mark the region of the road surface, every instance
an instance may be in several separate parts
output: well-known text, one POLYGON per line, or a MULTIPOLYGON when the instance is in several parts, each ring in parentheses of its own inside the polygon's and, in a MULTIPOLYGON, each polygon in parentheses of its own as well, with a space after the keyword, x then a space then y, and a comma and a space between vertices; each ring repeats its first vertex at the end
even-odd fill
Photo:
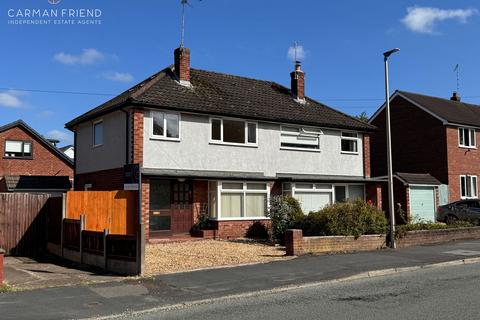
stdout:
POLYGON ((153 310, 148 312, 126 315, 120 318, 137 319, 259 319, 397 319, 480 319, 480 264, 429 269, 393 275, 346 282, 341 282, 302 287, 280 292, 263 293, 259 295, 214 300, 207 302, 168 309, 153 310))

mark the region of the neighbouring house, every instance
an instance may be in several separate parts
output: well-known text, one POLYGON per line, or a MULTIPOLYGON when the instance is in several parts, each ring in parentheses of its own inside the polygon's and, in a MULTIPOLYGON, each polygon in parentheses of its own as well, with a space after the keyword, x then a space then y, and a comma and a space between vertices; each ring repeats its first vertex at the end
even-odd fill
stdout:
POLYGON ((60 152, 61 151, 71 159, 73 160, 74 158, 75 153, 74 150, 74 146, 72 145, 67 145, 63 147, 59 147, 60 152))
MULTIPOLYGON (((436 207, 457 200, 478 197, 477 177, 480 173, 480 153, 477 147, 477 138, 480 125, 480 106, 462 102, 459 95, 455 92, 450 99, 446 99, 402 91, 397 91, 390 97, 391 107, 391 124, 393 172, 402 172, 397 174, 401 180, 409 181, 411 177, 416 177, 406 194, 403 188, 395 188, 395 204, 399 203, 408 214, 415 215, 426 220, 435 220, 436 207)), ((372 176, 382 176, 387 174, 386 161, 386 124, 385 107, 381 106, 368 122, 379 129, 371 134, 371 154, 372 176)))
POLYGON ((298 62, 291 74, 291 89, 273 82, 190 68, 190 49, 180 47, 174 51, 174 64, 164 69, 116 97, 67 123, 66 127, 75 133, 75 190, 111 190, 124 188, 124 165, 129 164, 141 164, 141 186, 142 220, 145 225, 147 239, 189 231, 200 213, 208 214, 219 238, 242 237, 254 223, 269 224, 266 215, 269 199, 272 195, 289 194, 300 200, 303 210, 307 213, 337 201, 348 199, 363 198, 381 205, 381 187, 378 181, 370 177, 369 136, 375 128, 305 96, 305 76, 298 62))
POLYGON ((0 127, 0 151, 2 155, 0 159, 0 192, 27 192, 60 193, 71 189, 73 176, 73 164, 72 160, 59 150, 48 140, 43 137, 36 131, 21 120, 19 120, 0 127))

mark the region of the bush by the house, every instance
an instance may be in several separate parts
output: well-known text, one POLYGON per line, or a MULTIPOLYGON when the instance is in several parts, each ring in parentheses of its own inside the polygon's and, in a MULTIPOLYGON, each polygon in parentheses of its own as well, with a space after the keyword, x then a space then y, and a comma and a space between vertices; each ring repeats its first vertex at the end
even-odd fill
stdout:
POLYGON ((348 202, 336 203, 328 206, 323 209, 316 212, 311 212, 303 221, 301 228, 306 236, 353 236, 357 237, 366 234, 381 234, 387 232, 387 220, 383 211, 375 206, 371 205, 360 199, 353 202, 348 202))
POLYGON ((190 234, 194 235, 195 234, 201 230, 208 230, 212 229, 212 225, 210 220, 208 214, 204 213, 200 213, 197 218, 197 222, 192 226, 190 230, 190 234))
POLYGON ((271 219, 272 231, 271 229, 273 240, 274 240, 283 244, 285 235, 287 229, 293 228, 295 225, 299 224, 304 217, 304 215, 298 202, 295 198, 288 196, 275 196, 270 198, 270 207, 267 216, 271 219))

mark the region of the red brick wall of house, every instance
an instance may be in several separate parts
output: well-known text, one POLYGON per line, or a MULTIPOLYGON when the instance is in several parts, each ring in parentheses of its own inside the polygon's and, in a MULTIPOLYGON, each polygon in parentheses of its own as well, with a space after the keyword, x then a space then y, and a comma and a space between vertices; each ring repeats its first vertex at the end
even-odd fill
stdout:
POLYGON ((132 142, 131 140, 132 152, 132 163, 137 164, 143 164, 143 145, 144 123, 144 115, 143 110, 137 110, 132 111, 132 124, 131 128, 132 128, 131 136, 132 142))
POLYGON ((214 229, 217 229, 217 237, 224 239, 230 239, 246 237, 249 229, 256 223, 260 223, 264 226, 266 230, 270 229, 271 224, 270 220, 226 220, 222 221, 213 221, 214 229))
POLYGON ((20 127, 15 127, 0 133, 0 177, 6 175, 28 175, 51 176, 68 176, 73 180, 73 166, 55 154, 38 139, 31 135, 20 127), (31 141, 33 150, 33 160, 11 159, 4 158, 5 152, 5 140, 16 140, 31 141))
MULTIPOLYGON (((449 194, 449 200, 450 202, 458 200, 461 198, 460 183, 460 175, 475 175, 480 178, 480 149, 474 149, 460 148, 458 138, 458 127, 447 127, 446 132, 448 148, 448 172, 449 194)), ((480 135, 478 131, 476 133, 477 144, 479 143, 480 135)))
POLYGON ((365 185, 366 195, 366 201, 371 203, 381 209, 382 209, 383 202, 382 195, 382 184, 380 183, 368 183, 365 185))
MULTIPOLYGON (((400 97, 396 97, 391 104, 392 144, 393 172, 425 173, 429 173, 443 183, 448 184, 448 173, 446 139, 445 128, 442 122, 400 97)), ((386 130, 385 109, 374 120, 372 124, 378 127, 378 131, 372 133, 370 139, 372 176, 383 176, 387 174, 386 163, 386 130)))
POLYGON ((365 133, 363 136, 363 151, 364 163, 363 161, 364 167, 364 176, 366 177, 370 177, 371 175, 371 159, 370 140, 370 135, 365 133))
POLYGON ((193 216, 193 223, 195 224, 198 220, 199 214, 208 214, 208 180, 194 180, 193 183, 193 201, 192 205, 193 211, 192 210, 193 216))
POLYGON ((141 199, 142 223, 144 224, 145 228, 145 238, 147 242, 149 239, 149 225, 150 203, 150 179, 147 177, 142 177, 142 186, 141 190, 142 194, 141 193, 142 198, 141 199))
POLYGON ((77 191, 83 191, 85 187, 85 184, 91 184, 92 186, 91 191, 102 191, 123 190, 124 186, 123 187, 124 181, 123 168, 117 168, 115 169, 111 169, 76 175, 74 184, 77 191))

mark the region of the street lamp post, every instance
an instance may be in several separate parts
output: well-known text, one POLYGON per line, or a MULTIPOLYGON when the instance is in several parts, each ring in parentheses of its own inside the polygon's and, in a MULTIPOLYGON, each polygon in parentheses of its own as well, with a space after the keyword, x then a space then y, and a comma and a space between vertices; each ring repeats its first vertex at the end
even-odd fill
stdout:
POLYGON ((386 110, 386 120, 387 142, 387 156, 388 178, 388 190, 389 206, 390 228, 390 247, 394 249, 396 248, 395 237, 395 220, 394 201, 393 180, 392 157, 391 134, 390 112, 389 91, 388 61, 388 58, 393 54, 399 51, 400 49, 396 48, 383 53, 384 57, 385 75, 385 88, 386 110))

